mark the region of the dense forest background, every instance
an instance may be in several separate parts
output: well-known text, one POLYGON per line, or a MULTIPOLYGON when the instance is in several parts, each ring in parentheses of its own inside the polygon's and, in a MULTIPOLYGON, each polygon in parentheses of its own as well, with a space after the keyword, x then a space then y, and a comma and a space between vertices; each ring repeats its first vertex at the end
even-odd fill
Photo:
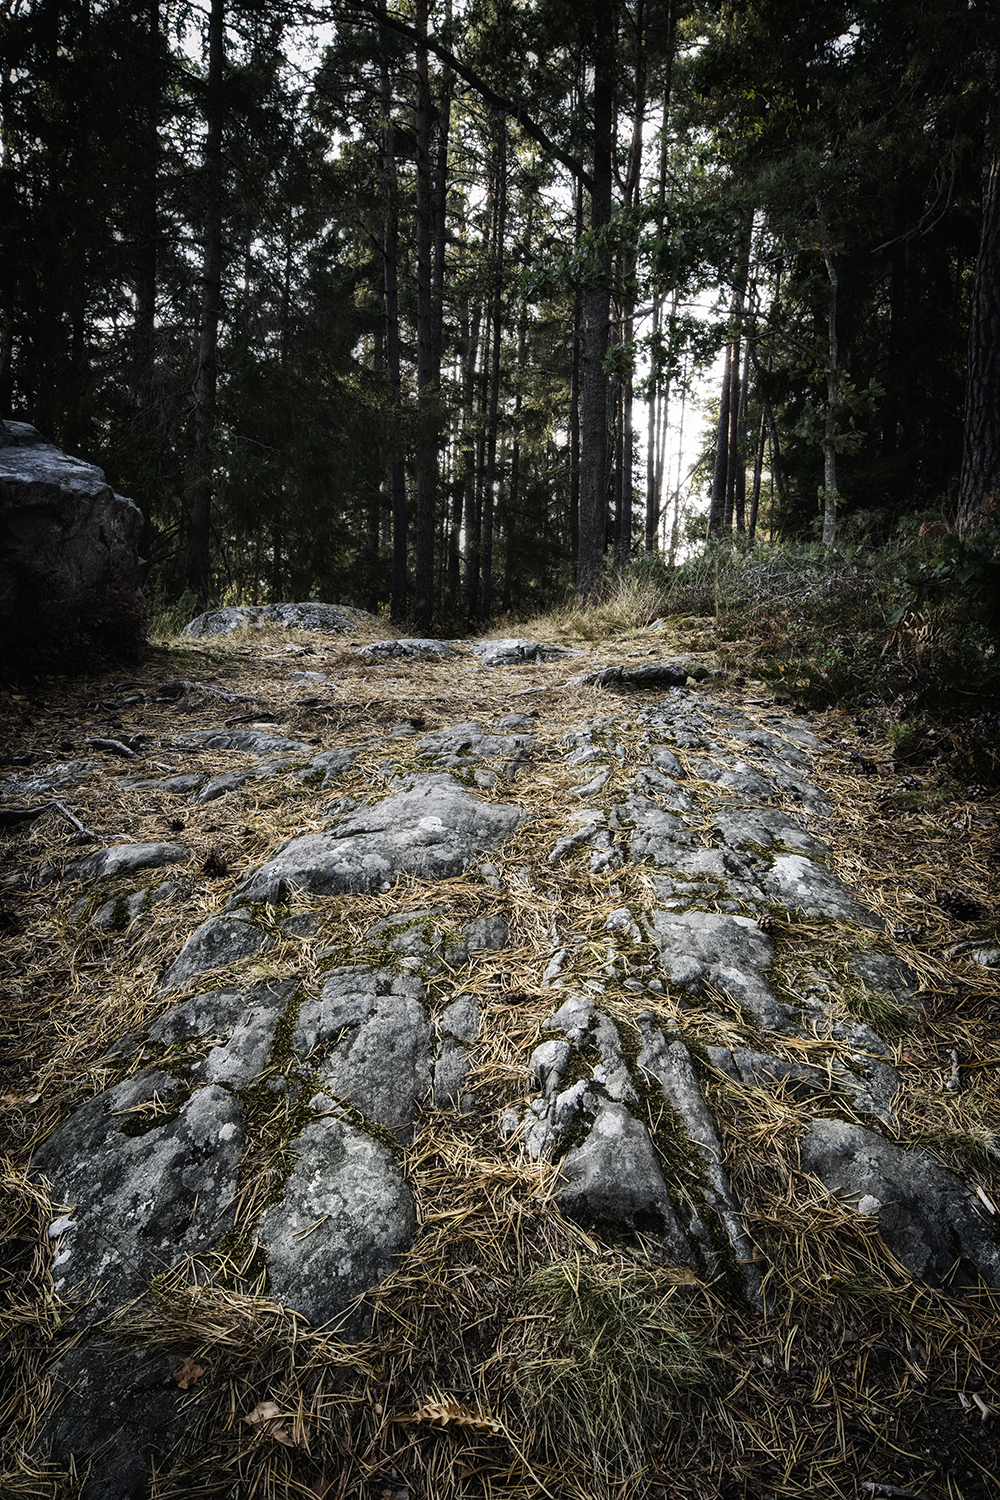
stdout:
POLYGON ((672 0, 376 0, 313 6, 260 0, 3 0, 0 9, 0 415, 29 421, 70 451, 94 461, 144 510, 153 604, 322 598, 384 611, 424 632, 543 609, 572 588, 587 599, 645 555, 672 562, 696 533, 752 545, 755 538, 881 541, 901 520, 932 512, 975 532, 1000 486, 1000 230, 996 103, 1000 13, 990 0, 816 0, 694 4, 672 0), (663 441, 669 416, 722 349, 725 359, 699 474, 706 515, 684 516, 663 441), (717 315, 693 311, 710 293, 717 315))

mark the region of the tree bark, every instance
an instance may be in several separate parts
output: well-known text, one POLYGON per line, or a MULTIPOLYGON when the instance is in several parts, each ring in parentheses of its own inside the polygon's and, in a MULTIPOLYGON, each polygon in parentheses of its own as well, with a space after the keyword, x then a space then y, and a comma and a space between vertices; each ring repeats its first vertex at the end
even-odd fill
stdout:
POLYGON ((963 536, 973 535, 980 527, 989 508, 995 513, 1000 496, 1000 130, 995 136, 984 187, 981 237, 974 284, 970 328, 963 451, 958 510, 958 529, 963 536))
MULTIPOLYGON (((383 188, 384 192, 383 245, 386 357, 388 382, 396 415, 397 430, 402 414, 402 385, 398 293, 398 215, 395 129, 392 120, 392 97, 390 73, 387 60, 383 59, 380 80, 383 123, 383 188)), ((392 565, 390 612, 393 623, 400 625, 405 620, 407 608, 407 571, 408 549, 405 465, 398 455, 393 458, 391 471, 392 565)))
POLYGON ((492 257, 493 289, 491 316, 491 365, 487 417, 487 434, 486 471, 484 479, 481 549, 480 623, 485 625, 489 620, 492 607, 494 518, 496 501, 498 424, 503 314, 503 274, 507 205, 507 148, 506 117, 500 114, 498 123, 495 177, 493 250, 492 257))
POLYGON ((725 534, 727 483, 730 447, 729 443, 732 353, 732 343, 727 343, 721 391, 719 417, 717 430, 716 453, 708 525, 708 539, 718 538, 725 534))
MULTIPOLYGON (((592 602, 601 595, 607 524, 607 464, 608 454, 607 411, 608 381, 605 364, 609 343, 612 259, 609 249, 601 252, 595 276, 585 293, 586 329, 582 366, 580 511, 577 586, 582 602, 592 602)), ((609 225, 612 209, 613 39, 611 11, 598 8, 594 41, 593 154, 590 230, 596 236, 609 225)))
POLYGON ((204 197, 202 283, 198 360, 194 384, 194 428, 195 436, 194 473, 189 519, 187 582, 202 604, 208 603, 210 592, 210 544, 213 491, 212 452, 216 413, 218 336, 221 313, 222 250, 222 149, 224 107, 222 85, 225 62, 224 12, 225 0, 212 0, 208 26, 208 65, 205 94, 206 133, 203 160, 204 197))
POLYGON ((416 519, 414 629, 419 636, 430 632, 433 601, 434 511, 436 469, 433 423, 433 360, 434 352, 432 264, 433 217, 432 204, 433 183, 430 157, 431 103, 427 40, 428 0, 416 0, 416 30, 419 38, 416 48, 416 212, 417 234, 417 369, 418 403, 417 510, 416 519))
POLYGON ((836 533, 838 489, 837 478, 836 427, 839 386, 837 315, 838 276, 830 240, 825 206, 821 200, 818 204, 818 214, 822 252, 828 275, 828 333, 827 398, 824 425, 823 447, 824 461, 824 504, 822 538, 823 545, 828 548, 833 545, 836 533))

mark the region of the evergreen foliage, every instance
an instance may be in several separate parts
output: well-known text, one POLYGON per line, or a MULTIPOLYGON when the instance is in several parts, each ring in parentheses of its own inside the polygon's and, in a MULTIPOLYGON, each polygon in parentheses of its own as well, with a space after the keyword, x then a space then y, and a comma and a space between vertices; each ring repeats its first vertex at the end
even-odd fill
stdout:
POLYGON ((771 538, 809 540, 835 508, 850 534, 887 535, 902 518, 929 510, 955 516, 964 431, 975 434, 959 520, 969 536, 988 512, 998 435, 990 359, 988 268, 995 263, 995 218, 982 212, 996 150, 988 117, 999 24, 989 5, 759 0, 743 7, 644 1, 448 0, 429 14, 423 1, 354 0, 319 11, 219 0, 204 14, 171 0, 7 0, 0 82, 0 409, 102 467, 145 511, 152 587, 164 608, 188 590, 202 603, 324 596, 449 630, 547 607, 573 587, 592 598, 640 552, 674 555, 681 539, 662 447, 666 419, 724 347, 727 367, 702 480, 712 536, 755 535, 765 510, 771 538), (981 383, 965 391, 969 324, 981 383), (650 426, 645 459, 636 435, 641 401, 650 426), (707 290, 719 294, 714 317, 693 310, 707 290))

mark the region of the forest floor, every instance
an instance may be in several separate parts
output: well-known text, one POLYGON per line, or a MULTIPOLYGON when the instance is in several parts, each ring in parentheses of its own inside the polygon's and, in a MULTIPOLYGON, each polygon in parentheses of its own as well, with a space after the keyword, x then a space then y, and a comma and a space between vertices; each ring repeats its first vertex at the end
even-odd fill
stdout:
MULTIPOLYGON (((701 1363, 663 1411, 638 1468, 599 1471, 590 1457, 535 1432, 535 1448, 490 1414, 447 1402, 452 1319, 480 1306, 486 1334, 499 1304, 531 1334, 520 1272, 542 1258, 615 1283, 620 1265, 663 1281, 657 1264, 562 1219, 551 1205, 545 1168, 521 1166, 493 1184, 453 1182, 455 1231, 438 1195, 432 1278, 413 1267, 386 1283, 374 1335, 350 1355, 272 1309, 255 1320, 236 1296, 216 1333, 227 1400, 288 1398, 278 1365, 337 1368, 322 1397, 335 1436, 310 1452, 305 1417, 286 1442, 234 1423, 224 1465, 156 1483, 155 1500, 212 1495, 444 1500, 448 1497, 682 1500, 878 1500, 986 1500, 1000 1493, 1000 1294, 952 1294, 918 1285, 869 1239, 855 1243, 828 1201, 772 1227, 789 1247, 781 1294, 763 1320, 732 1304, 712 1284, 673 1288, 701 1363), (461 1212, 471 1192, 492 1191, 511 1211, 504 1233, 461 1212), (840 1247, 840 1261, 814 1253, 821 1236, 840 1247), (485 1294, 475 1264, 494 1266, 493 1290, 485 1294)), ((305 803, 280 777, 202 805, 122 784, 131 749, 137 771, 152 777, 179 733, 244 723, 323 747, 371 745, 336 790, 349 795, 364 788, 385 748, 372 741, 405 721, 421 732, 537 709, 553 734, 620 711, 626 695, 565 682, 591 666, 680 658, 709 672, 699 690, 746 712, 774 707, 764 683, 727 676, 701 631, 674 624, 596 640, 551 639, 580 655, 491 673, 472 660, 367 665, 350 648, 385 631, 340 638, 277 631, 207 643, 159 643, 139 667, 1 688, 4 778, 20 788, 34 768, 95 762, 107 775, 82 775, 53 794, 101 847, 182 837, 195 856, 179 895, 155 920, 101 935, 77 932, 44 872, 87 851, 59 810, 1 829, 0 913, 3 1053, 0 1063, 1 1203, 14 1234, 0 1329, 9 1353, 0 1416, 9 1436, 0 1492, 12 1499, 66 1500, 83 1492, 80 1479, 30 1452, 52 1365, 66 1347, 58 1309, 45 1289, 45 1200, 23 1175, 32 1147, 105 1081, 107 1045, 123 1032, 141 1030, 165 1005, 157 984, 166 963, 237 878, 302 827, 305 803)), ((945 794, 842 708, 806 716, 825 749, 813 777, 833 807, 825 834, 838 870, 885 923, 885 942, 915 973, 921 1014, 893 1019, 894 1064, 904 1081, 908 1122, 929 1154, 977 1184, 988 1207, 1000 1203, 1000 992, 996 970, 967 963, 965 953, 997 942, 999 798, 945 794)), ((526 893, 522 928, 492 976, 512 997, 532 991, 547 925, 526 893)), ((613 874, 584 876, 565 899, 594 930, 616 903, 613 874)), ((458 1169, 430 1124, 410 1155, 428 1187, 458 1169)), ((728 1145, 767 1164, 772 1122, 759 1118, 756 1138, 728 1145)), ((387 914, 421 894, 402 889, 367 899, 369 915, 387 914)), ((233 759, 206 749, 196 756, 200 773, 230 770, 233 759)), ((180 1320, 171 1336, 192 1360, 201 1345, 180 1320)), ((525 776, 515 789, 523 804, 546 790, 525 776)), ((509 1382, 526 1354, 510 1341, 509 1382)), ((539 846, 538 880, 553 880, 539 846)))

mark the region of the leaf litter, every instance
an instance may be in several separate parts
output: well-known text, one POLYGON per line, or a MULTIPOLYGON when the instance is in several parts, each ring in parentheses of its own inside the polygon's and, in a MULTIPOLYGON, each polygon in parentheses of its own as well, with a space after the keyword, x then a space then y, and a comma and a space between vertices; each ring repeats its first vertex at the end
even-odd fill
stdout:
MULTIPOLYGON (((589 716, 629 711, 596 687, 562 688, 566 664, 524 666, 513 676, 452 663, 372 668, 320 637, 309 665, 328 671, 320 708, 291 704, 281 674, 293 653, 277 638, 156 654, 130 683, 119 741, 217 725, 220 701, 267 714, 289 735, 355 745, 405 719, 428 730, 533 704, 545 729, 536 765, 496 793, 530 805, 534 823, 496 857, 503 897, 464 877, 428 889, 406 880, 386 895, 296 903, 319 919, 319 936, 278 949, 309 977, 332 934, 345 942, 384 916, 439 903, 472 917, 500 901, 512 931, 509 949, 480 956, 460 985, 483 1005, 485 1040, 473 1058, 476 1108, 469 1117, 429 1108, 403 1162, 420 1208, 418 1239, 392 1275, 362 1301, 370 1332, 350 1342, 269 1301, 252 1242, 175 1268, 108 1324, 108 1336, 162 1352, 190 1419, 187 1444, 155 1473, 153 1500, 296 1496, 511 1500, 835 1500, 883 1494, 983 1500, 1000 1486, 994 1412, 1000 1401, 1000 1298, 984 1288, 961 1297, 917 1285, 868 1224, 801 1174, 795 1143, 809 1116, 791 1095, 707 1081, 734 1190, 745 1204, 771 1312, 752 1318, 726 1290, 662 1262, 654 1242, 612 1243, 558 1213, 551 1167, 529 1161, 499 1131, 502 1104, 532 1088, 526 1060, 553 1001, 539 974, 552 950, 552 912, 578 938, 566 972, 582 985, 601 975, 607 1012, 626 1029, 650 999, 606 983, 606 917, 622 904, 648 910, 651 887, 640 869, 595 877, 575 858, 548 864, 554 816, 572 783, 552 746, 589 716), (513 701, 513 686, 538 690, 513 701)), ((0 1488, 14 1500, 52 1500, 77 1493, 75 1474, 38 1457, 32 1445, 50 1401, 52 1366, 73 1347, 72 1308, 52 1298, 46 1235, 63 1212, 24 1171, 31 1148, 80 1103, 143 1062, 109 1060, 107 1043, 127 1031, 143 1033, 167 1003, 155 988, 163 960, 219 901, 219 881, 236 879, 279 841, 320 822, 288 776, 200 807, 184 806, 184 841, 193 851, 176 900, 133 929, 96 938, 68 920, 68 902, 32 882, 42 865, 77 857, 72 823, 39 816, 12 827, 24 928, 6 937, 0 964, 8 991, 0 1214, 8 1229, 0 1325, 10 1368, 0 1416, 7 1438, 0 1488), (211 858, 226 875, 198 874, 211 858)), ((948 953, 960 909, 935 901, 945 879, 963 892, 962 912, 996 913, 996 874, 989 803, 884 815, 874 783, 844 753, 847 720, 832 712, 810 723, 828 747, 820 778, 832 801, 831 863, 902 938, 887 942, 916 974, 923 1013, 903 1018, 895 1062, 904 1080, 899 1133, 973 1180, 985 1207, 1000 1201, 998 1088, 1000 1012, 994 975, 948 953), (948 1092, 956 1053, 962 1089, 948 1092)), ((112 682, 54 682, 10 702, 18 742, 46 761, 69 721, 96 739, 117 700, 112 682)), ((104 780, 97 798, 83 780, 60 800, 102 843, 163 837, 175 803, 104 780)), ((656 1008, 684 1040, 719 1039, 719 1015, 663 992, 656 1008)), ((803 964, 835 931, 789 919, 778 934, 779 962, 803 964)), ((335 783, 337 795, 363 795, 378 783, 382 746, 335 783)), ((239 762, 203 751, 197 767, 212 775, 239 762)), ((825 1038, 798 1048, 814 1064, 835 1050, 825 1038)), ((459 992, 443 974, 436 1001, 459 992)), ((749 713, 744 696, 711 689, 749 713)))

